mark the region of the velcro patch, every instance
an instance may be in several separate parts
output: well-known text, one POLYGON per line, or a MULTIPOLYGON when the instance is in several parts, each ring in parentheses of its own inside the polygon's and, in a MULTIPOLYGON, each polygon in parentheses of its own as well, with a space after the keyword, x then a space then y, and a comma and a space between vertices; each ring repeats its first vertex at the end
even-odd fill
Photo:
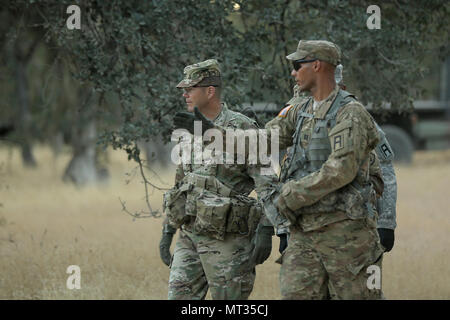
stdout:
POLYGON ((386 143, 381 143, 383 144, 379 145, 380 152, 383 156, 383 158, 387 160, 388 159, 392 158, 393 153, 388 144, 386 143))
POLYGON ((345 120, 338 124, 331 130, 329 134, 331 147, 336 156, 341 156, 351 151, 353 147, 353 138, 355 138, 351 135, 352 121, 350 120, 345 120))
POLYGON ((287 115, 287 113, 293 106, 294 105, 290 105, 281 110, 279 114, 278 113, 278 117, 286 117, 287 115))
POLYGON ((338 135, 333 136, 333 150, 336 151, 337 151, 343 148, 344 146, 344 131, 338 135))

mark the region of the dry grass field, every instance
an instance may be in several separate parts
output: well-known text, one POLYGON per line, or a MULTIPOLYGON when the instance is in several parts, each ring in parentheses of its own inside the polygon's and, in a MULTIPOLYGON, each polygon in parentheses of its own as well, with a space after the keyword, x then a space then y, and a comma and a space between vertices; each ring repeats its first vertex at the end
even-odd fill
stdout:
MULTIPOLYGON (((40 167, 36 170, 22 168, 19 150, 1 147, 0 155, 0 299, 166 299, 169 270, 160 260, 158 249, 162 220, 150 218, 133 219, 123 211, 118 197, 125 201, 129 210, 136 211, 145 208, 144 191, 139 175, 127 183, 135 165, 127 161, 125 153, 113 151, 109 153, 111 178, 108 184, 80 189, 61 181, 62 172, 69 160, 69 153, 54 158, 48 147, 36 147, 35 154, 40 167), (66 288, 67 275, 66 270, 69 265, 78 265, 81 269, 81 290, 70 290, 66 288)), ((389 299, 450 299, 450 151, 416 153, 413 166, 397 166, 399 192, 398 196, 396 242, 393 251, 384 257, 383 282, 385 295, 389 299)), ((272 254, 268 261, 257 267, 257 278, 251 299, 280 299, 278 279, 279 265, 274 262, 278 256, 278 239, 274 237, 272 254)), ((163 181, 169 185, 173 180, 174 170, 158 170, 163 181)), ((156 208, 161 208, 162 193, 155 191, 151 196, 151 205, 156 208)), ((154 176, 152 181, 161 185, 154 176)))

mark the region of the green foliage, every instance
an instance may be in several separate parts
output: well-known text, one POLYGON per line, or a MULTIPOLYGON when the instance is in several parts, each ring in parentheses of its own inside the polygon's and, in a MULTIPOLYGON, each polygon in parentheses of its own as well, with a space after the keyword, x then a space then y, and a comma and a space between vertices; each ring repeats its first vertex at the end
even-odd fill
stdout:
POLYGON ((234 105, 245 100, 245 83, 249 67, 259 58, 257 52, 252 52, 249 42, 235 29, 228 18, 233 9, 233 1, 212 1, 177 1, 94 1, 81 3, 82 19, 82 30, 68 30, 64 25, 66 16, 57 14, 65 7, 69 5, 71 1, 43 5, 42 10, 50 22, 49 29, 52 38, 71 58, 74 63, 73 75, 82 82, 89 82, 97 93, 107 93, 114 92, 121 107, 120 126, 117 130, 103 135, 101 139, 115 147, 125 149, 133 159, 138 155, 135 145, 137 139, 147 140, 160 134, 167 139, 170 137, 171 121, 173 114, 183 108, 181 93, 175 86, 182 77, 182 70, 186 65, 210 58, 217 58, 221 63, 226 84, 225 98, 234 105))
POLYGON ((290 65, 284 57, 294 51, 299 39, 325 39, 337 43, 343 51, 344 78, 350 92, 355 92, 364 103, 373 102, 378 109, 383 101, 389 101, 396 110, 407 110, 420 93, 417 83, 425 71, 422 58, 430 52, 440 52, 436 60, 449 54, 448 37, 450 4, 443 0, 419 1, 386 1, 378 4, 381 9, 381 30, 369 30, 365 24, 369 16, 365 9, 372 3, 352 0, 343 1, 245 0, 192 0, 178 1, 170 0, 144 1, 138 0, 92 1, 30 1, 16 1, 13 6, 35 11, 47 42, 58 48, 59 53, 68 61, 73 77, 94 91, 102 106, 97 113, 97 118, 107 124, 101 141, 126 150, 131 158, 138 158, 137 140, 161 136, 169 140, 173 114, 184 108, 181 93, 175 86, 182 77, 182 71, 185 65, 215 57, 221 64, 225 86, 224 99, 237 109, 242 102, 263 101, 274 102, 281 106, 291 97, 293 84, 290 65), (75 3, 81 7, 81 30, 66 29, 66 7, 75 3))
POLYGON ((427 69, 422 62, 426 56, 437 51, 440 55, 435 57, 435 61, 442 61, 449 53, 449 32, 450 4, 446 1, 386 1, 378 4, 381 10, 381 29, 369 30, 365 24, 370 15, 366 11, 371 2, 367 1, 264 1, 254 1, 242 1, 242 11, 240 15, 247 32, 251 32, 262 40, 255 44, 260 48, 256 50, 265 54, 257 81, 264 90, 265 98, 278 103, 285 101, 292 94, 290 89, 294 84, 289 78, 291 68, 286 63, 285 56, 295 50, 298 40, 303 39, 322 39, 331 41, 339 45, 343 53, 344 79, 349 91, 354 92, 364 103, 373 102, 376 108, 380 108, 383 101, 391 102, 394 109, 405 111, 412 107, 412 100, 419 98, 420 90, 417 83, 427 69))

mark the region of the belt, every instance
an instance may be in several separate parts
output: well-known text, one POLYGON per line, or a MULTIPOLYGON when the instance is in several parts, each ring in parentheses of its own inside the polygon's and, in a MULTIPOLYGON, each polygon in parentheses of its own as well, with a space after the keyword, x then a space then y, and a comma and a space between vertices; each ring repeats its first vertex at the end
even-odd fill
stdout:
POLYGON ((230 197, 238 194, 232 190, 232 189, 225 185, 216 178, 212 176, 205 176, 197 174, 191 173, 185 177, 187 177, 187 182, 194 186, 199 188, 204 189, 215 192, 225 197, 230 197))

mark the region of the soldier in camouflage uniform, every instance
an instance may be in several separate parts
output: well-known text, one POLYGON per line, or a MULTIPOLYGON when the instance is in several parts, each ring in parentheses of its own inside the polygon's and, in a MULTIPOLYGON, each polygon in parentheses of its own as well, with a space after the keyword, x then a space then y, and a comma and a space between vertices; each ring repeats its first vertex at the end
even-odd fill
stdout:
MULTIPOLYGON (((213 299, 247 299, 252 290, 255 278, 255 265, 263 262, 270 255, 273 227, 265 218, 256 199, 247 196, 255 189, 259 197, 266 197, 278 178, 274 175, 260 175, 260 165, 240 164, 219 164, 214 162, 198 164, 192 163, 183 163, 177 167, 175 186, 164 195, 164 211, 167 216, 163 229, 163 236, 160 244, 161 258, 168 264, 170 257, 169 247, 176 229, 180 229, 170 266, 168 299, 204 299, 209 288, 213 299)), ((244 129, 257 128, 255 122, 242 114, 232 111, 220 99, 221 80, 219 66, 216 60, 211 59, 184 68, 185 78, 176 86, 184 90, 183 96, 186 100, 188 111, 175 115, 174 121, 176 128, 185 127, 194 114, 202 119, 202 132, 207 131, 209 123, 225 128, 244 129)), ((195 148, 192 147, 191 160, 194 160, 195 148)), ((194 133, 193 127, 188 127, 189 132, 194 133)))
POLYGON ((373 151, 379 141, 376 127, 367 111, 351 94, 339 89, 335 82, 334 71, 340 60, 340 49, 329 41, 307 41, 301 40, 296 51, 287 57, 295 65, 292 73, 301 91, 310 91, 313 96, 283 109, 276 118, 265 125, 267 129, 278 128, 280 133, 280 148, 290 147, 287 159, 283 166, 280 178, 281 187, 271 195, 270 200, 290 222, 289 244, 283 255, 280 273, 280 286, 283 299, 374 299, 381 297, 381 289, 370 289, 366 286, 369 275, 365 272, 370 265, 379 264, 383 249, 380 243, 374 219, 370 217, 370 203, 373 199, 371 180, 376 180, 382 191, 382 180, 380 172, 370 171, 370 163, 379 161, 373 151))
MULTIPOLYGON (((385 249, 385 252, 389 252, 392 248, 394 243, 394 230, 396 226, 396 209, 397 187, 395 174, 393 164, 394 153, 387 140, 384 133, 377 123, 374 121, 380 136, 380 141, 375 150, 380 163, 371 163, 370 170, 371 183, 377 187, 380 183, 377 181, 381 171, 382 174, 384 189, 376 190, 378 197, 373 204, 375 210, 372 212, 375 214, 374 219, 377 219, 377 228, 381 243, 385 249)), ((297 83, 293 88, 293 97, 284 105, 287 107, 301 104, 306 102, 309 96, 306 92, 301 92, 297 83)), ((342 90, 346 90, 343 80, 343 67, 340 63, 336 68, 335 73, 335 81, 342 90)), ((279 252, 281 253, 287 248, 287 235, 289 232, 287 227, 286 233, 279 234, 280 240, 280 245, 279 252)), ((282 167, 287 157, 286 153, 281 164, 282 167)), ((277 262, 281 262, 280 258, 277 262)))
MULTIPOLYGON (((386 138, 385 134, 378 124, 374 121, 380 136, 380 141, 375 150, 380 162, 380 166, 382 171, 382 176, 384 184, 384 190, 381 196, 376 201, 376 212, 378 213, 377 224, 377 228, 381 243, 385 249, 385 252, 389 252, 393 248, 395 236, 394 235, 394 231, 396 227, 396 210, 397 188, 397 184, 395 172, 393 164, 394 153, 389 143, 386 138)), ((337 65, 335 73, 335 79, 340 88, 344 90, 346 89, 343 79, 343 65, 337 65)))
MULTIPOLYGON (((397 188, 397 184, 395 172, 393 164, 394 153, 383 131, 378 124, 374 121, 380 137, 380 141, 375 149, 379 161, 379 165, 372 169, 376 171, 381 170, 384 184, 384 188, 382 193, 376 201, 375 205, 377 216, 377 228, 381 243, 385 249, 385 252, 389 252, 393 248, 395 236, 394 231, 396 227, 396 210, 397 188)), ((286 103, 286 107, 293 105, 301 105, 309 96, 300 92, 298 84, 293 87, 293 97, 286 103)), ((335 73, 335 81, 343 91, 347 89, 343 81, 343 67, 340 63, 336 68, 335 73)))
POLYGON ((309 41, 301 40, 296 52, 286 57, 294 62, 293 74, 301 92, 311 91, 312 97, 283 109, 278 116, 266 125, 268 143, 273 129, 279 129, 279 149, 290 147, 280 177, 280 185, 264 201, 264 212, 275 226, 284 218, 289 222, 289 244, 283 254, 280 275, 281 294, 283 299, 377 299, 382 296, 381 288, 368 288, 368 266, 376 265, 381 268, 380 262, 384 249, 381 245, 373 216, 374 188, 379 196, 384 188, 380 170, 371 169, 377 167, 378 159, 374 150, 379 142, 379 136, 375 125, 370 115, 355 97, 337 86, 334 77, 335 66, 340 63, 340 49, 334 44, 327 41, 309 41), (278 216, 277 207, 282 215, 278 216))

